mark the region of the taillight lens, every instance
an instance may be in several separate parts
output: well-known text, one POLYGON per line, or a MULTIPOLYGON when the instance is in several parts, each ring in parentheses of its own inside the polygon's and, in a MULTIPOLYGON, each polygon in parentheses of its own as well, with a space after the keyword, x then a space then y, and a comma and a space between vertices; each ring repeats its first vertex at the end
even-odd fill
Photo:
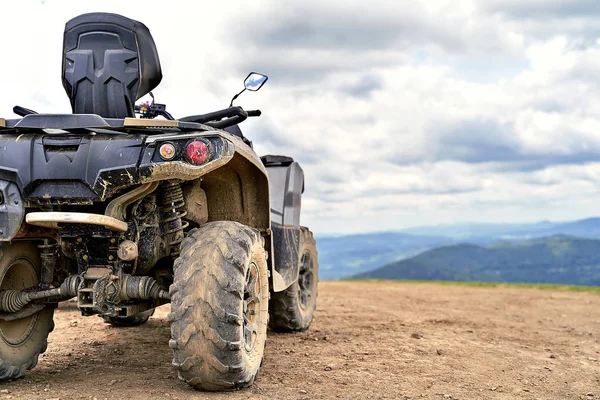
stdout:
POLYGON ((186 147, 186 158, 189 163, 196 165, 200 165, 206 163, 210 158, 210 151, 209 147, 207 143, 201 140, 196 140, 189 143, 186 147))
POLYGON ((169 143, 165 143, 161 145, 159 149, 159 153, 160 157, 164 160, 170 160, 174 158, 177 152, 175 147, 173 144, 169 143))

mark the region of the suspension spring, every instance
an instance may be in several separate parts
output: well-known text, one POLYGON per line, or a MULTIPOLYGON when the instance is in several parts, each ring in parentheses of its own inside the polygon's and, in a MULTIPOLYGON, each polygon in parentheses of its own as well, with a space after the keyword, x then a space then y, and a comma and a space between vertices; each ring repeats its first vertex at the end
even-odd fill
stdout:
POLYGON ((178 257, 180 250, 180 244, 183 240, 185 236, 184 231, 190 224, 186 221, 182 220, 188 213, 181 209, 185 206, 185 202, 180 184, 173 182, 165 182, 162 187, 162 192, 160 198, 160 216, 170 253, 173 258, 178 257))
POLYGON ((41 276, 40 283, 42 289, 48 289, 53 281, 54 275, 54 270, 57 259, 59 245, 52 240, 45 239, 42 245, 39 245, 41 262, 41 276))

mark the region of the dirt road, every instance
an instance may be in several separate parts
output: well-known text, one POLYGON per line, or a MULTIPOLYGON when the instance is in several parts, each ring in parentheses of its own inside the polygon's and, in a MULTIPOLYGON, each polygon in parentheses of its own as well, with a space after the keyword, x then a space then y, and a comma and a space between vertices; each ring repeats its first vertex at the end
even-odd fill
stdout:
POLYGON ((179 381, 171 365, 171 352, 167 344, 170 333, 166 317, 168 307, 161 308, 144 327, 137 328, 111 328, 96 317, 81 317, 73 303, 65 303, 55 313, 56 329, 51 335, 49 347, 37 367, 21 380, 0 385, 0 399, 216 399, 581 399, 600 399, 600 296, 586 293, 560 292, 507 288, 478 288, 424 284, 322 282, 317 317, 310 332, 293 335, 270 334, 264 366, 259 379, 253 387, 243 391, 224 394, 209 394, 192 391, 179 381))

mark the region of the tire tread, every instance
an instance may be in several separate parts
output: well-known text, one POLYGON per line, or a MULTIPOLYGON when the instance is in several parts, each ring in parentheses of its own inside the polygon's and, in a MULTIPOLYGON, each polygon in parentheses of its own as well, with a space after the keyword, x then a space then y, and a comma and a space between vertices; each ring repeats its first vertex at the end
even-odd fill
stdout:
POLYGON ((208 223, 189 232, 187 237, 182 243, 180 256, 175 262, 175 279, 170 288, 172 309, 170 314, 172 337, 169 343, 174 352, 173 365, 177 368, 179 377, 193 387, 204 390, 233 390, 249 386, 253 383, 258 372, 248 371, 242 357, 244 346, 236 335, 243 320, 235 313, 235 308, 244 297, 239 288, 245 284, 245 267, 249 262, 252 248, 260 237, 259 232, 236 222, 223 221, 208 223))

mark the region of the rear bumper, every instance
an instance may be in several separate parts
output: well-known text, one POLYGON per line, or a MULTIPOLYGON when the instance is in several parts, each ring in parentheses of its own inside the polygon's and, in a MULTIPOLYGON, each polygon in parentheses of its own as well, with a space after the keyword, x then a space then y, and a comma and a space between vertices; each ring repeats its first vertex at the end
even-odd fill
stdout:
POLYGON ((105 201, 121 189, 144 183, 168 179, 180 179, 187 180, 196 179, 230 161, 235 151, 234 141, 227 138, 228 134, 217 131, 199 131, 185 134, 178 133, 154 135, 110 135, 106 134, 88 135, 69 135, 61 136, 46 134, 0 135, 0 166, 0 180, 16 183, 23 199, 34 204, 88 204, 105 201), (195 138, 203 138, 209 141, 211 149, 211 160, 204 165, 196 166, 186 163, 184 155, 184 145, 195 138), (158 156, 157 149, 164 142, 169 142, 179 146, 180 152, 174 161, 164 161, 158 156))

